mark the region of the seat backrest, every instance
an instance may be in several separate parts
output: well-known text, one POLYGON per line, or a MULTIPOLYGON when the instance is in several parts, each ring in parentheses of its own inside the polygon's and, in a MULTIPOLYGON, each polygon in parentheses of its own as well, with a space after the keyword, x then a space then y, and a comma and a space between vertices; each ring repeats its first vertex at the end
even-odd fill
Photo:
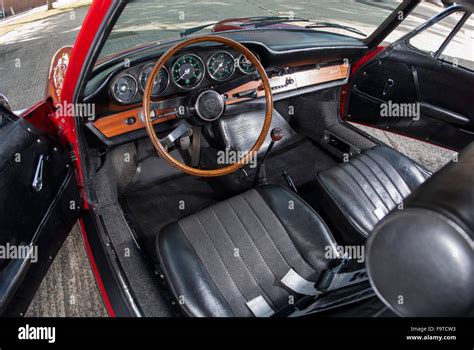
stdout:
POLYGON ((377 225, 367 242, 367 267, 371 284, 380 298, 399 316, 463 316, 474 315, 474 143, 471 143, 460 155, 458 161, 449 164, 429 179, 407 198, 403 210, 395 210, 377 225))

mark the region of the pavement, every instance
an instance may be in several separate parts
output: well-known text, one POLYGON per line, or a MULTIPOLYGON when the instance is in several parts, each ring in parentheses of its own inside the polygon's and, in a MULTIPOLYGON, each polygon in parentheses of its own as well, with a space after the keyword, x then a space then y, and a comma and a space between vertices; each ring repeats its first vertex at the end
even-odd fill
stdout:
POLYGON ((36 294, 26 314, 26 317, 107 317, 108 314, 104 305, 92 272, 83 242, 81 232, 78 224, 76 224, 54 260, 46 276, 36 294))
MULTIPOLYGON (((112 45, 107 46, 103 53, 141 43, 145 40, 161 41, 178 36, 182 29, 231 17, 287 15, 329 21, 335 17, 341 18, 343 23, 368 33, 381 23, 380 9, 373 8, 387 6, 383 2, 365 5, 366 1, 360 0, 351 3, 325 0, 316 2, 301 0, 257 0, 239 1, 240 6, 231 6, 237 1, 223 0, 216 2, 189 0, 175 1, 148 1, 144 4, 130 3, 130 10, 120 18, 112 45), (356 17, 353 12, 359 12, 356 17)), ((0 22, 0 92, 7 96, 13 109, 18 110, 28 107, 42 98, 51 58, 58 49, 66 45, 73 45, 88 9, 89 1, 62 0, 54 11, 36 10, 0 22)), ((52 265, 28 311, 27 316, 107 316, 89 265, 78 226, 76 225, 52 265)), ((436 170, 451 158, 452 154, 439 148, 374 129, 364 129, 378 138, 415 159, 432 170, 436 170)), ((395 40, 425 21, 441 9, 429 4, 425 4, 390 36, 389 41, 395 40)))
POLYGON ((29 15, 23 15, 16 21, 0 22, 0 90, 8 99, 13 110, 18 110, 26 108, 43 98, 45 88, 52 57, 57 50, 64 46, 73 45, 88 9, 87 3, 91 1, 79 1, 74 5, 69 3, 53 10, 38 12, 34 11, 29 15))
POLYGON ((407 137, 391 133, 383 130, 352 123, 351 124, 367 133, 391 147, 406 155, 433 173, 439 170, 446 164, 455 159, 457 152, 453 151, 407 137))

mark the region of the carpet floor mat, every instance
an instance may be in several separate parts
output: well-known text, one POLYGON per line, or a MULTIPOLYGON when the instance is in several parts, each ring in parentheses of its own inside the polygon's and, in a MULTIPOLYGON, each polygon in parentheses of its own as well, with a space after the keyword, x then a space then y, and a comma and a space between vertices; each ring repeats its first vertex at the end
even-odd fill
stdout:
POLYGON ((156 236, 163 227, 170 223, 192 214, 200 210, 225 199, 225 192, 215 184, 212 180, 183 175, 161 183, 155 183, 143 188, 124 193, 121 197, 120 201, 126 214, 138 237, 137 237, 141 246, 150 253, 154 246, 154 241, 156 236))
POLYGON ((286 186, 287 184, 282 174, 284 170, 290 175, 294 183, 297 188, 314 181, 317 172, 328 169, 337 164, 337 162, 332 156, 328 155, 325 151, 308 139, 307 139, 289 148, 285 149, 266 160, 266 170, 269 183, 280 184, 286 186))
MULTIPOLYGON (((131 225, 135 230, 140 245, 149 253, 153 251, 155 238, 164 226, 230 197, 236 193, 230 190, 220 179, 208 179, 185 175, 179 175, 165 181, 150 183, 146 186, 137 189, 133 187, 122 195, 120 201, 131 225)), ((266 164, 268 183, 288 186, 282 174, 284 170, 290 175, 297 189, 303 189, 305 185, 313 183, 317 172, 334 166, 338 162, 307 138, 289 147, 276 151, 267 159, 266 164)), ((249 178, 253 179, 256 169, 248 169, 249 178)), ((248 188, 242 187, 241 192, 245 191, 248 188)))

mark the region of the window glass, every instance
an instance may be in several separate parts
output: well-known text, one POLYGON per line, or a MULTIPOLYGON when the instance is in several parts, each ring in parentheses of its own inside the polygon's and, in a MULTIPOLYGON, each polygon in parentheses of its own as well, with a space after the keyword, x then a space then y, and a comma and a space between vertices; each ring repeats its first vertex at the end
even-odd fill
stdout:
POLYGON ((437 52, 443 43, 459 21, 465 12, 457 11, 439 21, 427 29, 423 31, 409 40, 410 45, 414 47, 419 50, 429 54, 433 54, 437 52))
POLYGON ((454 65, 463 67, 474 71, 474 20, 471 15, 471 18, 465 23, 443 51, 440 57, 443 60, 451 63, 454 65))
POLYGON ((249 30, 260 29, 275 30, 275 36, 279 29, 285 29, 321 31, 343 35, 363 40, 370 36, 392 13, 401 4, 401 0, 364 0, 300 0, 296 1, 282 0, 263 1, 259 0, 223 0, 219 1, 199 0, 188 1, 150 0, 136 0, 129 1, 114 26, 100 54, 101 58, 126 50, 138 45, 160 43, 180 39, 183 31, 202 26, 200 30, 192 31, 188 36, 206 34, 210 33, 214 24, 222 20, 260 16, 260 22, 255 18, 256 24, 241 26, 236 30, 249 30), (271 24, 267 16, 286 17, 291 21, 271 24))

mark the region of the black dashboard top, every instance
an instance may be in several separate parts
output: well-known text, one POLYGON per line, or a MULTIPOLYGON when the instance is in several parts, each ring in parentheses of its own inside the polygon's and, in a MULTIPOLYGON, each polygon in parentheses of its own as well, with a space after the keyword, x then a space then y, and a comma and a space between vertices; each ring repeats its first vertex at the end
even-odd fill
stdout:
MULTIPOLYGON (((304 30, 279 30, 258 29, 252 30, 223 32, 214 34, 227 37, 240 42, 257 55, 267 71, 289 66, 331 62, 346 59, 351 61, 364 55, 368 48, 365 44, 354 38, 332 33, 304 30)), ((136 94, 133 88, 134 97, 125 103, 136 103, 141 100, 142 84, 143 69, 155 63, 160 56, 178 40, 172 42, 141 48, 96 65, 84 92, 84 100, 88 102, 100 99, 109 98, 116 103, 123 104, 115 98, 111 97, 110 91, 119 76, 126 75, 128 84, 136 84, 136 94)), ((173 77, 173 65, 184 55, 196 55, 198 67, 201 59, 203 67, 202 75, 196 85, 217 83, 219 80, 212 77, 208 62, 211 57, 218 52, 223 51, 229 53, 234 59, 238 59, 240 54, 230 49, 211 42, 207 45, 191 46, 184 50, 181 55, 173 58, 166 66, 163 79, 168 82, 165 90, 161 92, 160 96, 181 92, 187 88, 183 82, 179 83, 173 77)), ((228 79, 236 78, 245 73, 240 69, 236 69, 228 79)), ((238 60, 235 68, 239 68, 238 60)))

